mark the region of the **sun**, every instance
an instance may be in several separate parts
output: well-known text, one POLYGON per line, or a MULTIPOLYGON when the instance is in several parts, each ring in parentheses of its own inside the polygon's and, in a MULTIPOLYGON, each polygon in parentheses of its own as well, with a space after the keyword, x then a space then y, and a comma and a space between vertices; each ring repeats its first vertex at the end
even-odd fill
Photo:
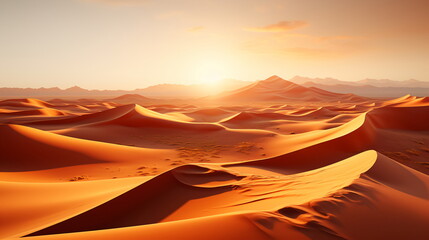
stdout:
POLYGON ((196 70, 196 80, 199 84, 210 85, 217 85, 225 78, 224 73, 225 72, 220 64, 206 63, 208 64, 203 64, 197 69, 196 70))
POLYGON ((222 83, 223 78, 219 73, 215 72, 208 72, 205 74, 201 75, 200 79, 200 83, 207 85, 214 86, 216 86, 222 83))

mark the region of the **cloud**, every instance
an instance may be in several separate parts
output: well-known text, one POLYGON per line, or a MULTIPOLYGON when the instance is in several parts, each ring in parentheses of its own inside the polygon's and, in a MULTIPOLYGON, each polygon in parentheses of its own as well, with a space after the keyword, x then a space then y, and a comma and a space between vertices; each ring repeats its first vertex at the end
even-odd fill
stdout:
POLYGON ((203 26, 197 26, 187 29, 188 32, 199 32, 205 29, 205 27, 203 26))
POLYGON ((246 28, 243 30, 254 32, 260 32, 275 33, 284 32, 303 27, 308 25, 308 23, 304 21, 282 21, 277 23, 261 27, 254 27, 246 28))
POLYGON ((108 5, 121 6, 126 6, 139 5, 144 4, 151 1, 152 0, 82 0, 80 1, 86 2, 90 2, 104 4, 108 5))
POLYGON ((368 50, 368 46, 366 46, 365 41, 367 39, 356 36, 335 35, 327 36, 322 36, 303 34, 296 34, 284 33, 286 34, 262 35, 258 35, 243 44, 243 50, 256 54, 273 55, 278 55, 295 59, 303 59, 324 60, 344 58, 359 54, 368 50))

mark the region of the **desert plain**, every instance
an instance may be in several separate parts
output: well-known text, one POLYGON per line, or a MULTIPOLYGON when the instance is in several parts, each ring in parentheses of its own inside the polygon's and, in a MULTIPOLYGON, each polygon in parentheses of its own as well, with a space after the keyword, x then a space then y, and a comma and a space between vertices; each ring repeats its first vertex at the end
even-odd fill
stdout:
POLYGON ((0 101, 0 239, 57 240, 89 239, 93 240, 142 239, 247 239, 251 240, 280 239, 366 239, 429 239, 429 101, 427 97, 406 96, 391 99, 371 98, 331 92, 312 87, 304 87, 274 76, 232 91, 205 98, 156 101, 139 95, 126 95, 109 99, 55 99, 43 100, 32 98, 6 99, 0 101))

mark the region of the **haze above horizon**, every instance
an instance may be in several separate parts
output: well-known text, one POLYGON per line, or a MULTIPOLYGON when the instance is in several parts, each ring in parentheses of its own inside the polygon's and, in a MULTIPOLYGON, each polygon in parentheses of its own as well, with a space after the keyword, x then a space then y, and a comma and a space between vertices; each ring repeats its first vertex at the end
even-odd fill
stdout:
POLYGON ((395 80, 417 79, 428 81, 429 75, 426 64, 429 60, 429 27, 428 2, 423 0, 372 0, 354 1, 332 0, 323 1, 273 0, 264 1, 256 0, 219 1, 207 0, 198 1, 110 0, 68 0, 64 1, 44 0, 39 1, 7 0, 0 3, 0 87, 55 87, 65 88, 75 85, 88 89, 135 89, 163 83, 184 84, 214 84, 222 79, 231 78, 246 81, 255 81, 276 74, 286 79, 298 75, 312 77, 330 77, 348 81, 355 81, 367 78, 387 78, 395 80))

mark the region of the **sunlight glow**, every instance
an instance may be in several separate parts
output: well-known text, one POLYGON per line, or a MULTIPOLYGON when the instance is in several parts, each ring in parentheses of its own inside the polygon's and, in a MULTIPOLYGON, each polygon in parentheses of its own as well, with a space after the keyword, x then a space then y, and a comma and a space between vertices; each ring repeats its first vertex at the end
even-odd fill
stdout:
POLYGON ((223 79, 228 78, 229 73, 227 68, 229 68, 221 61, 210 60, 203 62, 196 67, 195 72, 195 80, 200 84, 208 85, 212 87, 217 87, 221 84, 223 79))

